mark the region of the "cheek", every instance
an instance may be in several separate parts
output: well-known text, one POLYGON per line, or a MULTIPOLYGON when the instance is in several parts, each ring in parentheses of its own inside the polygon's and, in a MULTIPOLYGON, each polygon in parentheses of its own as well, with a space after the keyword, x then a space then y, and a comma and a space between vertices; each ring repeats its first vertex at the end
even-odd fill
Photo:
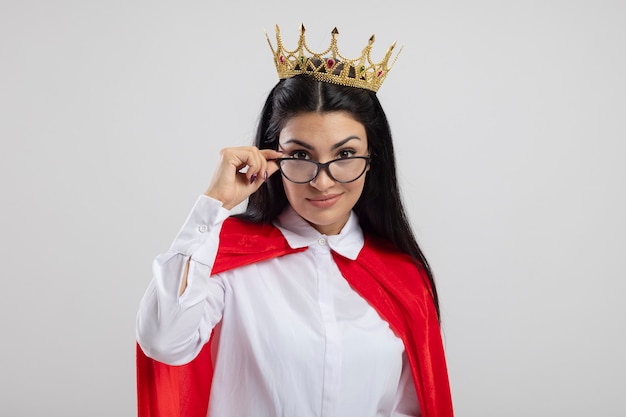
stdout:
POLYGON ((363 175, 358 179, 352 183, 348 184, 353 186, 355 190, 358 189, 361 191, 364 189, 364 186, 367 178, 369 174, 369 165, 368 167, 363 175))
POLYGON ((359 196, 363 193, 365 181, 365 178, 361 178, 363 179, 359 179, 358 183, 355 183, 354 186, 353 191, 354 193, 359 195, 359 196))
POLYGON ((354 183, 354 187, 353 191, 356 196, 357 201, 362 196, 365 188, 366 177, 368 173, 366 172, 367 173, 363 175, 363 177, 358 180, 354 183))
POLYGON ((298 191, 299 184, 295 184, 287 180, 283 177, 282 179, 284 191, 288 201, 292 205, 293 200, 298 191))

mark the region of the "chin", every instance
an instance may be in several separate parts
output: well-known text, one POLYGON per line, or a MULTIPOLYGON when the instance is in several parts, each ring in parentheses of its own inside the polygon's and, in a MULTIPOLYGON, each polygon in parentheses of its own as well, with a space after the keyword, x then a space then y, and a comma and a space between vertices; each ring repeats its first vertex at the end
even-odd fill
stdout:
POLYGON ((345 213, 338 214, 328 213, 299 213, 308 223, 322 234, 331 235, 339 234, 341 230, 348 220, 350 215, 350 209, 345 213))

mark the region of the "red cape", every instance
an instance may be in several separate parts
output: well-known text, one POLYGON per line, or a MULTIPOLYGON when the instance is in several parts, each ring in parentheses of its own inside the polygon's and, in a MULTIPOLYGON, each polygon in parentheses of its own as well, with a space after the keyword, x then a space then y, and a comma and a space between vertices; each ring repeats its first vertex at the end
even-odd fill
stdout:
MULTIPOLYGON (((453 417, 453 411, 445 357, 438 320, 428 279, 424 271, 415 264, 410 256, 397 252, 387 245, 374 239, 366 238, 364 246, 355 261, 345 258, 333 251, 333 257, 341 273, 351 286, 374 307, 403 341, 410 366, 423 417, 453 417)), ((170 366, 148 358, 137 344, 138 417, 207 417, 208 406, 213 370, 210 341, 190 363, 179 366, 170 366)), ((228 218, 222 227, 218 252, 212 272, 214 274, 264 260, 301 251, 307 248, 292 249, 278 229, 270 225, 257 225, 233 218, 228 218)))

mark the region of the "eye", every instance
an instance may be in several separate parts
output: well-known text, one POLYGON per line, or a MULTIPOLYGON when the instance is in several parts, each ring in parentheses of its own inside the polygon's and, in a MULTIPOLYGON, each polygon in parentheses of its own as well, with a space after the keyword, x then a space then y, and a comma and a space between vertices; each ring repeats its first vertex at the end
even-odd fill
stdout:
POLYGON ((296 150, 298 151, 294 151, 289 154, 292 158, 297 159, 310 159, 310 158, 309 154, 305 151, 301 150, 296 150))
POLYGON ((351 149, 343 149, 341 150, 340 150, 337 156, 338 159, 349 158, 355 156, 356 152, 355 150, 351 149))

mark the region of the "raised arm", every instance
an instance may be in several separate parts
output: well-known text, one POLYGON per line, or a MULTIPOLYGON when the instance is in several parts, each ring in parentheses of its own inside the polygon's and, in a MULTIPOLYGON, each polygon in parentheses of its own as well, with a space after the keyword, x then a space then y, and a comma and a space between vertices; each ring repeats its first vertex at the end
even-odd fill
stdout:
POLYGON ((195 357, 208 340, 215 325, 221 320, 224 304, 224 290, 219 276, 210 277, 219 243, 219 235, 223 221, 229 216, 231 209, 243 201, 260 187, 266 179, 279 169, 275 163, 267 160, 282 155, 272 150, 259 150, 254 147, 238 147, 221 150, 219 163, 210 185, 204 195, 199 197, 193 209, 167 252, 157 256, 153 263, 153 277, 141 302, 137 318, 137 341, 146 355, 161 362, 176 365, 187 363, 195 357))

